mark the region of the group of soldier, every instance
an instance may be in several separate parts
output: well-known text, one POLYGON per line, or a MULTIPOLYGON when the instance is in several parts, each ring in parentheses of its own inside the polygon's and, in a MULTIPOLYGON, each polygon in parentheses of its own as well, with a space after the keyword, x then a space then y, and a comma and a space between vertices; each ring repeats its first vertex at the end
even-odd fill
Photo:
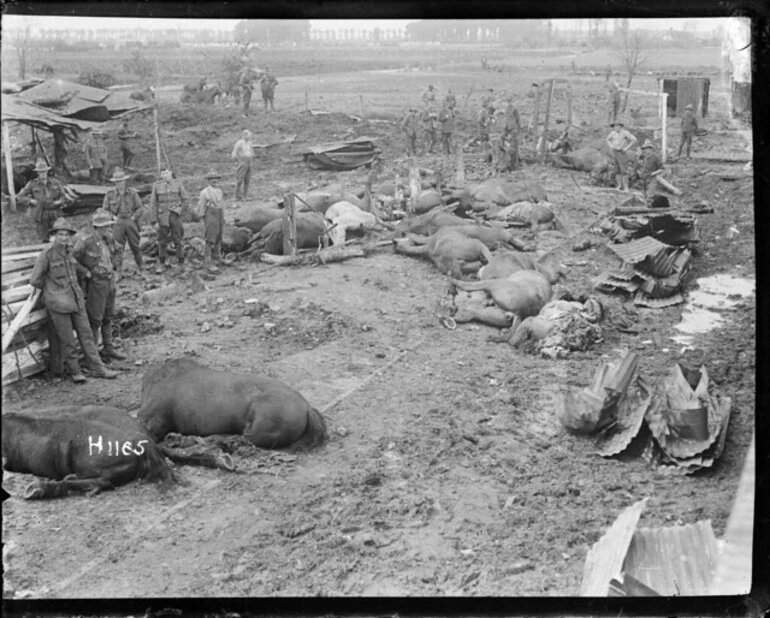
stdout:
MULTIPOLYGON (((437 92, 431 83, 421 97, 423 108, 422 113, 415 107, 411 107, 401 122, 401 127, 406 135, 407 155, 414 156, 418 154, 418 139, 421 132, 425 153, 433 154, 439 141, 439 132, 444 154, 451 154, 456 147, 460 147, 453 138, 457 122, 457 98, 450 88, 445 95, 440 109, 436 111, 437 92)), ((519 150, 519 138, 522 127, 519 113, 512 99, 508 98, 502 111, 502 130, 499 136, 491 141, 490 132, 491 126, 496 123, 495 117, 497 110, 494 89, 490 87, 482 99, 480 109, 476 117, 476 129, 475 142, 481 149, 490 153, 493 164, 498 172, 516 169, 521 165, 519 150)))
POLYGON ((242 107, 242 114, 244 118, 249 118, 250 105, 252 97, 252 93, 256 88, 256 84, 259 83, 264 105, 264 112, 275 111, 274 104, 274 97, 275 87, 279 84, 269 67, 265 67, 265 70, 261 73, 250 66, 246 66, 239 72, 238 85, 240 91, 242 107))

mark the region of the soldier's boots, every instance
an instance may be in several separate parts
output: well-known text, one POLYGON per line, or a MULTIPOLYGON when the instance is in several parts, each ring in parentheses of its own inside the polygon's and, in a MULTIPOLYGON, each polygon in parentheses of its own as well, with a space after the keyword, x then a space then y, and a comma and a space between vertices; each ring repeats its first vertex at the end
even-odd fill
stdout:
POLYGON ((110 358, 118 360, 125 360, 127 357, 127 355, 119 351, 111 345, 109 346, 105 345, 101 353, 102 358, 110 358))
POLYGON ((104 367, 101 368, 91 370, 91 376, 96 378, 111 379, 115 379, 119 373, 104 367))
POLYGON ((80 372, 79 372, 72 375, 71 378, 74 383, 85 383, 86 379, 84 375, 80 372))
POLYGON ((157 265, 155 270, 155 274, 159 275, 164 273, 166 269, 165 261, 159 261, 157 265))

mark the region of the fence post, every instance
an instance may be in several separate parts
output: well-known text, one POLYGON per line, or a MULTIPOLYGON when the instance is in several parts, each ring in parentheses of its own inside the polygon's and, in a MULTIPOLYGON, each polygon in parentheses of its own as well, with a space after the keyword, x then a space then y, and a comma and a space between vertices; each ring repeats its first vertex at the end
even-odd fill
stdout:
POLYGON ((540 147, 540 163, 543 164, 545 160, 545 156, 547 136, 551 112, 552 103, 554 88, 554 79, 550 79, 548 94, 546 102, 544 125, 540 147))
POLYGON ((5 152, 5 158, 8 186, 11 212, 17 212, 16 197, 16 188, 14 187, 13 172, 11 149, 9 131, 9 121, 2 121, 2 131, 3 149, 5 152))
POLYGON ((294 196, 291 192, 284 195, 284 208, 285 210, 283 224, 283 255, 296 255, 296 230, 295 203, 294 196))
POLYGON ((666 163, 667 153, 667 103, 668 93, 661 93, 662 104, 661 125, 662 123, 661 136, 661 155, 662 163, 666 163))

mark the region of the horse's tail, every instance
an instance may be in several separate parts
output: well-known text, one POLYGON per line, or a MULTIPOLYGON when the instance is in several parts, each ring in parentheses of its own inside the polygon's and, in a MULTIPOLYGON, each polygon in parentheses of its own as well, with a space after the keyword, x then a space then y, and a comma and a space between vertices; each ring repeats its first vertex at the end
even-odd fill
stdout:
POLYGON ((324 418, 316 408, 310 407, 308 411, 307 425, 304 432, 294 446, 305 449, 313 448, 322 444, 328 437, 326 422, 324 418))
POLYGON ((157 446, 154 442, 148 442, 144 455, 141 459, 138 474, 138 478, 154 482, 160 482, 163 487, 166 488, 179 481, 177 474, 173 471, 165 457, 161 453, 157 446))

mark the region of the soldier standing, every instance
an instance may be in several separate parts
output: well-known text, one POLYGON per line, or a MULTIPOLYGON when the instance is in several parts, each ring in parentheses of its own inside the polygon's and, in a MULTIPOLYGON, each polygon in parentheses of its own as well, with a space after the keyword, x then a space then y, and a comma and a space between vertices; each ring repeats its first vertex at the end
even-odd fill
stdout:
POLYGON ((488 110, 486 107, 482 107, 479 112, 477 118, 477 129, 478 139, 481 144, 485 145, 489 143, 490 136, 489 132, 490 122, 490 115, 488 110))
POLYGON ((208 186, 201 191, 198 204, 198 212, 202 214, 205 226, 204 231, 205 244, 204 255, 204 267, 213 272, 219 271, 217 267, 212 264, 212 256, 218 265, 222 262, 221 250, 224 222, 223 200, 224 196, 222 189, 218 186, 221 175, 214 171, 210 171, 205 177, 209 181, 208 186))
POLYGON ((417 138, 419 122, 416 109, 411 107, 402 121, 401 126, 405 132, 407 143, 407 151, 409 155, 417 155, 417 138))
POLYGON ((254 88, 253 81, 254 76, 251 67, 245 67, 241 72, 239 79, 239 84, 241 92, 242 104, 242 113, 243 117, 249 117, 249 111, 253 88, 254 88))
POLYGON ((445 102, 447 106, 450 110, 454 110, 456 106, 456 97, 450 87, 445 97, 445 102))
POLYGON ((118 249, 113 239, 113 227, 115 221, 109 212, 99 208, 92 217, 93 233, 76 243, 73 253, 77 261, 90 275, 85 278, 86 313, 93 333, 94 342, 98 346, 100 332, 103 344, 101 355, 103 359, 111 358, 123 361, 127 356, 116 349, 113 340, 112 326, 115 313, 116 290, 117 290, 115 274, 119 266, 118 249))
POLYGON ((123 168, 128 169, 134 157, 134 154, 130 147, 129 140, 137 138, 138 134, 134 132, 130 131, 128 120, 124 120, 117 134, 118 139, 123 162, 123 168))
POLYGON ((102 209, 117 218, 113 231, 113 237, 116 248, 116 278, 118 282, 122 276, 123 255, 127 241, 134 258, 137 268, 137 273, 142 273, 144 267, 140 244, 139 220, 143 213, 143 207, 141 199, 135 190, 126 186, 126 182, 130 177, 121 168, 116 168, 110 181, 116 186, 108 191, 103 202, 102 209))
POLYGON ((437 115, 432 105, 429 105, 423 113, 421 120, 423 125, 424 137, 426 145, 426 152, 433 154, 437 139, 437 115))
POLYGON ((608 85, 608 97, 607 101, 608 111, 608 124, 611 126, 613 122, 617 119, 621 106, 621 95, 617 81, 608 85))
POLYGON ((50 238, 50 232, 53 222, 62 216, 61 207, 64 202, 68 201, 62 183, 48 175, 50 168, 43 159, 38 159, 34 169, 38 177, 28 182, 16 197, 20 204, 35 207, 34 218, 39 238, 43 242, 48 242, 50 238))
POLYGON ((427 89, 422 95, 422 99, 426 106, 431 106, 434 104, 436 95, 435 94, 434 85, 430 84, 427 89))
POLYGON ((681 156, 683 148, 686 146, 686 155, 688 160, 691 159, 691 148, 693 136, 694 136, 698 129, 698 124, 697 119, 693 111, 693 106, 688 104, 682 117, 681 126, 681 139, 677 156, 678 160, 681 156))
POLYGON ((268 102, 271 110, 274 111, 274 92, 275 88, 278 84, 277 80, 270 70, 270 67, 266 67, 265 72, 260 81, 261 91, 266 113, 268 110, 268 102))
POLYGON ((86 312, 85 301, 81 287, 78 283, 78 273, 87 279, 92 275, 74 258, 71 246, 71 239, 77 231, 63 218, 58 218, 51 227, 54 237, 52 244, 42 250, 38 256, 30 278, 30 285, 43 291, 43 299, 48 311, 49 325, 49 337, 54 336, 60 340, 64 361, 73 381, 77 383, 86 382, 80 368, 73 330, 74 328, 90 368, 91 376, 112 379, 116 377, 117 373, 107 368, 98 353, 86 312))
POLYGON ((612 152, 617 184, 616 188, 623 191, 628 191, 627 177, 628 159, 628 151, 633 145, 637 143, 637 138, 624 128, 624 124, 621 120, 616 120, 610 124, 612 130, 606 139, 606 141, 612 152))
POLYGON ((236 200, 247 199, 248 195, 253 156, 253 150, 250 143, 251 134, 249 130, 244 130, 242 134, 242 139, 237 141, 231 154, 231 159, 237 159, 235 197, 236 200))
POLYGON ((100 184, 104 183, 108 165, 107 149, 102 139, 102 132, 98 129, 88 129, 89 135, 85 143, 84 148, 85 155, 89 170, 90 177, 92 182, 100 184))
POLYGON ((182 216, 188 201, 188 196, 180 181, 172 178, 172 172, 166 169, 161 172, 161 180, 153 184, 150 206, 152 220, 158 224, 158 248, 159 254, 156 274, 162 274, 166 269, 167 247, 170 241, 174 242, 175 251, 180 268, 184 268, 184 248, 182 242, 184 231, 182 216))
POLYGON ((445 154, 451 154, 452 150, 452 137, 455 127, 455 115, 453 110, 449 108, 446 101, 440 112, 438 118, 441 127, 442 141, 445 154))
POLYGON ((503 128, 502 141, 506 144, 511 157, 511 163, 514 170, 520 166, 520 161, 518 139, 521 127, 519 113, 512 100, 509 100, 506 107, 505 116, 505 123, 503 128))

